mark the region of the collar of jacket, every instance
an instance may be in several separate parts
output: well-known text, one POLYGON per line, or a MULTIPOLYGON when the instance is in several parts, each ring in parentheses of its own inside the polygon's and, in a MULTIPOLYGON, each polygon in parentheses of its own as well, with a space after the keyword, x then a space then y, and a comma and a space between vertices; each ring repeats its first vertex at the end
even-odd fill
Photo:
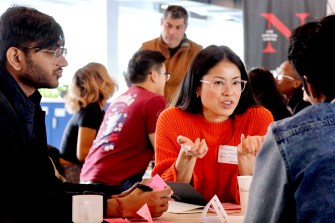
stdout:
POLYGON ((1 65, 0 66, 0 89, 5 95, 16 111, 18 111, 21 115, 25 116, 29 114, 33 114, 34 108, 35 110, 36 105, 40 103, 41 97, 41 96, 37 89, 34 94, 33 94, 28 98, 23 91, 19 85, 9 72, 1 65))
MULTIPOLYGON (((185 47, 189 47, 190 45, 187 37, 185 33, 184 36, 180 44, 181 45, 179 45, 176 47, 174 48, 185 47)), ((162 36, 160 34, 160 38, 159 36, 161 44, 165 45, 168 49, 167 45, 163 40, 162 36)))

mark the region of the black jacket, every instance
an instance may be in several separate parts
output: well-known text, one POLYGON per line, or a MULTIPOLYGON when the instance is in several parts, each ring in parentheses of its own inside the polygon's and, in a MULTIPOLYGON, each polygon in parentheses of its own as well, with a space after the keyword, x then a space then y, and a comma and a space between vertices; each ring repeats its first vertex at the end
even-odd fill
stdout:
POLYGON ((40 104, 41 96, 37 90, 31 97, 27 97, 12 76, 8 73, 4 67, 0 65, 0 181, 1 185, 0 196, 0 222, 4 221, 15 222, 72 222, 72 197, 74 194, 95 193, 103 194, 105 198, 110 195, 118 192, 112 187, 101 185, 85 185, 64 183, 56 177, 53 166, 48 156, 47 149, 47 141, 45 125, 45 113, 41 108, 40 104), (47 215, 47 219, 41 218, 47 215))

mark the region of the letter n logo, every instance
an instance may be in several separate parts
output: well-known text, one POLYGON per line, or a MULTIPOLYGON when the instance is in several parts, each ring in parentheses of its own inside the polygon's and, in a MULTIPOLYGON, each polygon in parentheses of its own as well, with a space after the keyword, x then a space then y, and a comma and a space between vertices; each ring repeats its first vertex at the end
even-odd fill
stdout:
MULTIPOLYGON (((262 38, 264 42, 267 42, 266 47, 261 51, 264 53, 275 53, 278 51, 277 50, 273 48, 271 42, 277 41, 278 36, 279 35, 274 32, 273 27, 275 27, 281 35, 282 35, 288 40, 291 34, 291 28, 287 27, 277 16, 272 13, 261 13, 260 15, 266 19, 267 23, 267 29, 263 35, 262 33, 262 38)), ((296 13, 295 15, 300 21, 300 25, 304 24, 306 20, 306 18, 311 15, 308 13, 296 13)))

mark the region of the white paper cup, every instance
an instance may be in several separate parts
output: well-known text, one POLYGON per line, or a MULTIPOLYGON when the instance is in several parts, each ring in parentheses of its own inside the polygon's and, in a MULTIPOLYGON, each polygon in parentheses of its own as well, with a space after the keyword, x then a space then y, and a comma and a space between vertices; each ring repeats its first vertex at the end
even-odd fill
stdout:
POLYGON ((238 181, 239 190, 240 198, 241 210, 244 214, 246 211, 248 203, 249 191, 250 184, 252 180, 252 176, 239 176, 237 177, 238 181))
POLYGON ((74 195, 72 198, 72 221, 75 223, 101 223, 103 220, 103 196, 101 195, 74 195))

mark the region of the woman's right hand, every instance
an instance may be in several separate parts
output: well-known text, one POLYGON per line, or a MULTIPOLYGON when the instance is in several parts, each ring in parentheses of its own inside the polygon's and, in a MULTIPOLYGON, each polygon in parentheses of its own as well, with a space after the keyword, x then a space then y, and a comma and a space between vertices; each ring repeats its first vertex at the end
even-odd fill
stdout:
POLYGON ((208 151, 208 147, 205 140, 204 139, 200 140, 200 138, 197 138, 194 143, 191 139, 187 138, 189 137, 179 135, 177 138, 177 142, 180 144, 184 151, 187 155, 191 155, 197 158, 203 158, 206 154, 208 151))

